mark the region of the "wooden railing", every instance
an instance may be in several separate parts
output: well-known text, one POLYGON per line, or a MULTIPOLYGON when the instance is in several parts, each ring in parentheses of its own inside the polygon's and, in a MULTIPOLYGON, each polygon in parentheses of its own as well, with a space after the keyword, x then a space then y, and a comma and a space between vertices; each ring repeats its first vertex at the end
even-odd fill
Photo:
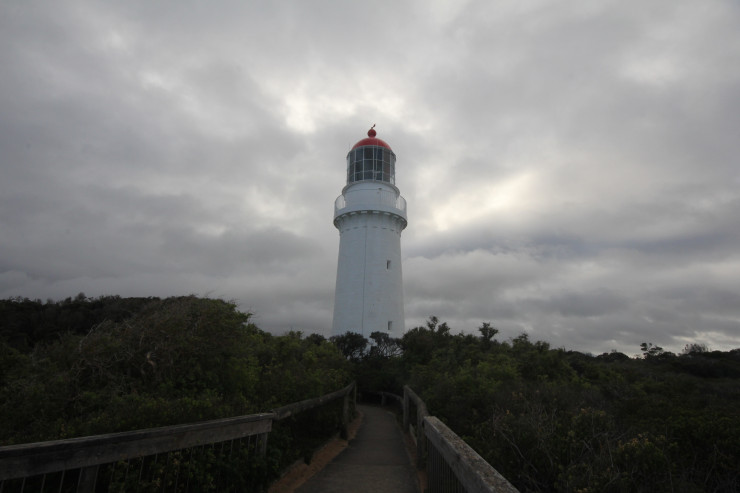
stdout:
POLYGON ((403 428, 415 438, 417 449, 417 467, 426 468, 429 493, 446 492, 470 492, 513 493, 518 491, 474 450, 437 418, 429 415, 426 405, 410 387, 404 385, 403 406, 403 428), (411 424, 411 410, 415 408, 415 426, 411 424))
POLYGON ((249 470, 248 462, 264 462, 268 437, 273 423, 343 398, 341 414, 341 434, 346 437, 350 414, 350 406, 356 397, 355 383, 326 395, 277 408, 270 412, 204 422, 61 440, 0 447, 0 492, 7 493, 17 491, 74 491, 83 493, 97 491, 204 491, 244 491, 245 485, 252 484, 242 475, 249 470))
POLYGON ((474 492, 511 493, 519 491, 458 436, 436 417, 432 416, 426 416, 423 421, 424 434, 426 438, 428 452, 426 460, 427 479, 430 493, 441 492, 474 492))

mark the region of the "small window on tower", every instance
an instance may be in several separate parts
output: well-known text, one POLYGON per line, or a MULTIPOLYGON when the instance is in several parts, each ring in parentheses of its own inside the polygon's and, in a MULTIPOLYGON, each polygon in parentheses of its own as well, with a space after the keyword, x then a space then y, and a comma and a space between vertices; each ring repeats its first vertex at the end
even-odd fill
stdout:
POLYGON ((392 321, 388 321, 387 327, 389 328, 387 330, 390 332, 392 329, 392 321))
POLYGON ((387 270, 389 270, 391 265, 391 260, 387 260, 387 262, 386 266, 387 270))

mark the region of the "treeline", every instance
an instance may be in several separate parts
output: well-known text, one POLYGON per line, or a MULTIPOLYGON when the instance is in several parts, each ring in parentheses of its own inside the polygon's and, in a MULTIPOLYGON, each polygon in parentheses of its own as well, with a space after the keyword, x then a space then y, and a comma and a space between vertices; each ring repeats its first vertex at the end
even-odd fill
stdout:
MULTIPOLYGON (((496 328, 484 323, 477 334, 454 334, 449 326, 432 317, 425 326, 412 329, 397 340, 375 332, 370 341, 355 333, 330 338, 296 333, 274 336, 261 330, 231 302, 193 297, 155 298, 86 297, 82 294, 59 302, 15 298, 0 301, 0 445, 113 432, 259 412, 335 390, 356 379, 361 389, 400 392, 407 383, 424 398, 431 412, 442 419, 521 491, 595 492, 740 491, 740 349, 721 353, 696 344, 676 356, 651 343, 642 344, 642 359, 615 353, 592 356, 550 347, 545 341, 531 341, 525 334, 500 342, 496 328)), ((306 454, 313 444, 296 440, 296 430, 305 430, 306 438, 317 434, 312 428, 328 416, 312 416, 270 434, 268 478, 294 458, 278 456, 284 449, 306 454)))
POLYGON ((400 339, 392 339, 383 333, 373 333, 370 342, 355 333, 331 338, 353 364, 360 388, 400 392, 406 382, 425 400, 431 413, 441 418, 521 491, 596 492, 732 492, 740 490, 740 350, 711 352, 701 345, 688 346, 685 354, 673 355, 650 343, 642 345, 643 358, 632 358, 620 353, 609 353, 594 357, 577 352, 551 348, 545 341, 531 341, 525 333, 506 342, 496 340, 497 330, 487 323, 480 326, 478 335, 455 333, 432 316, 425 327, 411 329, 400 339))
MULTIPOLYGON (((0 302, 0 445, 83 436, 205 420, 260 412, 339 389, 352 381, 350 364, 334 346, 322 338, 294 332, 281 336, 274 336, 259 329, 250 321, 250 314, 240 312, 234 304, 222 300, 180 297, 166 299, 105 297, 90 299, 82 295, 59 302, 13 299, 0 302)), ((289 439, 274 436, 273 441, 289 439)))
POLYGON ((0 340, 23 353, 29 353, 37 344, 58 341, 60 336, 69 333, 84 335, 94 326, 104 321, 117 322, 127 319, 147 305, 161 300, 157 298, 123 298, 119 296, 103 296, 95 298, 87 298, 84 293, 79 293, 75 298, 69 297, 60 301, 48 300, 44 303, 39 299, 34 300, 18 297, 0 300, 0 340))

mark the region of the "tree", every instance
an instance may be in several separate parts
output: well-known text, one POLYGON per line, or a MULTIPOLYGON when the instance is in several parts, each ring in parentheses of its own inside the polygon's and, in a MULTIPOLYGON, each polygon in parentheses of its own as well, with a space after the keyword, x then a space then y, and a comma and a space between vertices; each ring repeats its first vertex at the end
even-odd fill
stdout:
POLYGON ((330 340, 349 361, 359 361, 365 356, 368 340, 358 333, 348 331, 345 334, 331 337, 330 340))
POLYGON ((489 348, 495 335, 500 331, 496 328, 491 326, 489 322, 484 322, 478 329, 481 334, 481 338, 483 342, 484 347, 489 348))
POLYGON ((647 359, 647 358, 659 356, 664 353, 663 348, 652 343, 641 343, 640 347, 643 354, 643 358, 647 359))
POLYGON ((315 345, 319 346, 325 343, 326 339, 323 335, 314 333, 309 335, 304 339, 308 342, 315 345))
POLYGON ((370 356, 379 356, 383 358, 388 358, 400 355, 402 351, 398 339, 391 338, 387 333, 378 331, 371 333, 370 337, 374 343, 370 350, 370 356))
POLYGON ((709 349, 707 345, 703 343, 691 343, 687 344, 681 354, 704 353, 708 353, 709 349))
POLYGON ((439 335, 444 336, 450 335, 450 328, 446 322, 440 324, 438 317, 434 316, 430 316, 428 321, 426 323, 427 328, 431 331, 439 335))

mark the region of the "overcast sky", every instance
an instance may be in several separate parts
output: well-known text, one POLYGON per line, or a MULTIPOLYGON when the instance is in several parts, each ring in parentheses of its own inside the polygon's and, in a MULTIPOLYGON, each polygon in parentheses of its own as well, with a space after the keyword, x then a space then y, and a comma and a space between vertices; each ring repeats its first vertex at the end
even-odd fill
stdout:
POLYGON ((345 184, 345 153, 373 126, 397 154, 397 184, 408 203, 409 225, 402 237, 406 325, 410 329, 435 314, 455 331, 475 332, 483 321, 500 328, 500 341, 526 333, 555 347, 600 353, 616 349, 634 356, 643 341, 678 352, 690 341, 723 350, 740 346, 740 4, 734 0, 595 1, 300 1, 82 2, 5 1, 0 4, 0 295, 59 300, 74 295, 168 296, 190 294, 234 299, 264 329, 278 334, 291 329, 330 334, 339 236, 332 224, 334 200, 345 184))

